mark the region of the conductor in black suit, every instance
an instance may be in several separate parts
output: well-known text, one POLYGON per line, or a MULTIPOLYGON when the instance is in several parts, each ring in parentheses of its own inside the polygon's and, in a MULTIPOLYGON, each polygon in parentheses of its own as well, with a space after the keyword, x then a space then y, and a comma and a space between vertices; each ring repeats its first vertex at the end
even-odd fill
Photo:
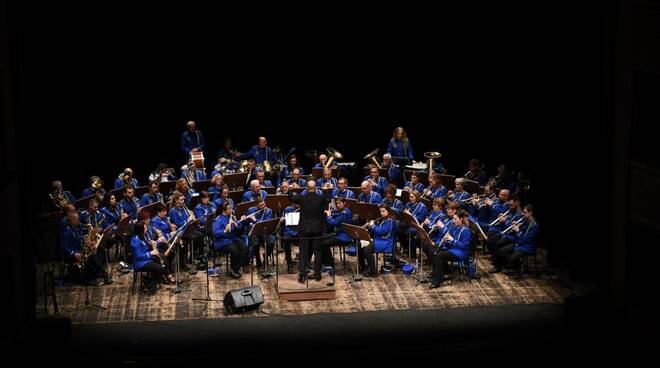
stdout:
POLYGON ((300 205, 300 218, 298 226, 298 230, 301 238, 311 237, 317 239, 303 239, 300 244, 299 261, 299 275, 298 282, 305 283, 307 276, 307 261, 309 248, 313 249, 314 255, 314 279, 318 281, 321 280, 322 242, 321 237, 323 233, 324 225, 326 218, 324 211, 326 210, 330 202, 330 198, 328 194, 320 195, 316 193, 316 184, 314 180, 307 181, 307 193, 303 195, 296 195, 291 191, 290 196, 293 203, 300 205))

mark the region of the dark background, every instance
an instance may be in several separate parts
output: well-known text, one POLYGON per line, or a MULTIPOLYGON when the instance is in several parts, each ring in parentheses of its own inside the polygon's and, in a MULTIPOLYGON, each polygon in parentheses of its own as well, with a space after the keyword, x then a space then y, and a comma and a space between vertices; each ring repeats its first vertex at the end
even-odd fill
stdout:
MULTIPOLYGON (((611 203, 629 195, 613 187, 613 175, 630 175, 617 166, 615 106, 630 96, 635 102, 632 136, 634 144, 625 146, 635 160, 658 168, 658 151, 647 127, 657 120, 658 76, 649 71, 635 73, 635 88, 621 98, 617 68, 628 54, 619 46, 634 15, 621 22, 618 1, 558 2, 521 5, 498 4, 478 11, 447 6, 432 10, 373 9, 296 15, 301 9, 280 9, 291 15, 282 18, 264 9, 184 9, 162 6, 142 9, 126 4, 110 8, 8 2, 5 23, 13 113, 14 136, 3 163, 16 153, 16 170, 7 164, 7 173, 18 178, 20 205, 17 224, 26 250, 24 264, 30 266, 33 242, 31 218, 41 209, 51 181, 58 178, 78 197, 91 175, 100 175, 108 188, 124 167, 132 167, 141 184, 160 161, 178 168, 183 164, 178 140, 187 120, 195 120, 207 141, 207 168, 227 135, 239 151, 245 151, 263 134, 272 145, 322 150, 331 145, 360 166, 364 155, 375 147, 383 150, 395 126, 405 126, 419 161, 425 151, 438 150, 450 174, 462 175, 470 158, 482 159, 490 176, 501 162, 530 174, 533 197, 552 265, 569 269, 574 280, 594 282, 606 291, 626 276, 611 277, 617 260, 610 250, 610 228, 628 224, 625 211, 619 220, 611 203)), ((655 233, 629 230, 628 241, 643 245, 655 233)), ((647 254, 645 247, 626 260, 633 270, 647 254)), ((29 275, 18 284, 29 290, 33 281, 29 275)), ((29 292, 24 307, 29 313, 31 296, 29 292)), ((643 291, 646 282, 632 288, 643 291)), ((647 279, 643 271, 636 280, 647 279)))

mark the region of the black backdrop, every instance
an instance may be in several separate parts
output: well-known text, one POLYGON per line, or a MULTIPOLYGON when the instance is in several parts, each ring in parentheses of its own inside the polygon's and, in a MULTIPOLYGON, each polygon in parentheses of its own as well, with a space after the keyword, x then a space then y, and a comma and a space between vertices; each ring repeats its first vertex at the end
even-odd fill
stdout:
POLYGON ((161 17, 156 9, 149 11, 94 9, 82 17, 80 10, 54 4, 37 12, 21 8, 23 17, 13 19, 18 52, 16 77, 20 90, 17 97, 21 108, 17 113, 23 201, 31 213, 38 212, 51 180, 58 178, 78 196, 92 174, 100 175, 109 184, 125 166, 133 167, 141 183, 159 161, 181 166, 179 138, 187 120, 196 120, 208 143, 207 157, 214 157, 225 135, 233 136, 236 148, 245 150, 262 134, 281 146, 321 149, 331 145, 359 164, 363 155, 375 147, 383 149, 395 126, 403 125, 409 132, 418 161, 425 150, 440 150, 444 155, 443 162, 452 174, 461 175, 470 157, 484 160, 491 175, 499 162, 530 172, 535 201, 558 263, 571 262, 576 275, 597 278, 608 271, 603 261, 603 237, 585 232, 585 226, 603 226, 597 213, 605 213, 607 187, 600 184, 609 174, 609 122, 603 116, 607 86, 603 78, 608 66, 600 11, 584 5, 556 4, 553 8, 534 7, 523 17, 502 7, 480 16, 471 13, 413 14, 394 19, 352 15, 349 20, 318 22, 315 15, 304 19, 304 25, 292 26, 272 18, 269 27, 252 28, 253 22, 229 22, 234 13, 221 13, 217 19, 205 19, 179 14, 175 17, 161 17))

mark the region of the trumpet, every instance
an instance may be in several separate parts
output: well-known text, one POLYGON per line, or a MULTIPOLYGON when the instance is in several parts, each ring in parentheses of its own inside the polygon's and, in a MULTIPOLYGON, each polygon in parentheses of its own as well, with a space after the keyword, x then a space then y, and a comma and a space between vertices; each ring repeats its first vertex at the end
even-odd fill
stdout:
POLYGON ((489 226, 493 226, 494 225, 498 222, 499 222, 500 218, 506 217, 510 211, 510 209, 505 212, 499 215, 494 221, 489 224, 489 226))
POLYGON ((521 223, 525 221, 524 217, 520 219, 512 222, 512 226, 511 224, 509 227, 502 231, 502 234, 504 234, 510 231, 514 226, 514 225, 518 225, 523 224, 521 223))

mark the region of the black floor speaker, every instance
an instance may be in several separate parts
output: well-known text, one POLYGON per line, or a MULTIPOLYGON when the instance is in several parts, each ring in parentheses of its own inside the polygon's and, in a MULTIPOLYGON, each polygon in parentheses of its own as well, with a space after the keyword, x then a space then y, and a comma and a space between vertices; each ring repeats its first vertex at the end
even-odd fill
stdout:
POLYGON ((231 314, 238 313, 257 308, 264 303, 263 293, 259 286, 252 286, 246 288, 238 289, 234 289, 227 292, 224 298, 224 306, 227 312, 231 314))

